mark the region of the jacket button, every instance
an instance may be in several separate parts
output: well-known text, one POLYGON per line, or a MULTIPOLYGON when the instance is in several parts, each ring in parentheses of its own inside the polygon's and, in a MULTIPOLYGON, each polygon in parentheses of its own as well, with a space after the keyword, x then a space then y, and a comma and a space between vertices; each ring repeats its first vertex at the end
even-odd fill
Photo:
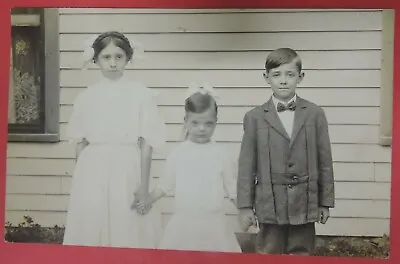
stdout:
POLYGON ((292 188, 292 185, 290 184, 287 186, 290 188, 292 188))
POLYGON ((298 179, 297 175, 296 177, 295 175, 293 178, 294 181, 297 181, 298 179))

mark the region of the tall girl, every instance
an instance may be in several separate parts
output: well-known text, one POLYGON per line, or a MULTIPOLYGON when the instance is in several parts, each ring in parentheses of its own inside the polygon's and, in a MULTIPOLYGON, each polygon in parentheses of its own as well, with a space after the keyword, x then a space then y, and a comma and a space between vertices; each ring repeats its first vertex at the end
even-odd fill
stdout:
MULTIPOLYGON (((164 173, 157 188, 152 191, 152 203, 167 194, 175 194, 175 208, 174 213, 167 225, 160 242, 158 248, 163 249, 230 252, 242 252, 234 232, 227 225, 224 210, 224 200, 226 196, 235 204, 236 196, 236 182, 232 170, 232 165, 226 152, 211 139, 216 126, 218 109, 215 99, 215 93, 210 85, 203 87, 192 87, 185 102, 185 117, 184 122, 187 133, 186 140, 173 149, 166 161, 164 173)), ((145 203, 140 202, 138 207, 145 207, 145 203)))
POLYGON ((148 208, 137 209, 136 205, 138 201, 146 202, 149 197, 149 179, 153 148, 159 147, 163 144, 165 136, 165 126, 158 114, 155 93, 140 83, 129 79, 123 75, 128 62, 135 57, 135 50, 127 37, 118 32, 105 32, 96 38, 85 54, 89 51, 89 59, 99 66, 102 76, 98 83, 87 88, 76 99, 67 131, 69 138, 78 140, 76 155, 77 161, 74 173, 63 244, 72 245, 122 247, 153 248, 157 234, 153 222, 157 219, 151 214, 147 214, 148 208))

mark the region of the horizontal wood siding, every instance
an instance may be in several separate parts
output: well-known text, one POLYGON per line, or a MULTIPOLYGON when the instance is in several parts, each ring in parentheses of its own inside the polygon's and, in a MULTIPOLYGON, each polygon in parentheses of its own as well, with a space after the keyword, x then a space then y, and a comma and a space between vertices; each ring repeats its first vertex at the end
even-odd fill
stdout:
MULTIPOLYGON (((8 221, 19 222, 23 215, 29 215, 42 225, 64 225, 74 165, 73 159, 74 147, 66 142, 65 129, 72 110, 72 103, 78 94, 89 84, 94 83, 99 75, 96 65, 82 72, 81 52, 84 40, 105 30, 119 30, 143 45, 147 51, 144 57, 129 65, 126 74, 143 82, 148 86, 160 93, 160 111, 167 124, 168 142, 166 148, 155 153, 152 171, 152 187, 157 183, 165 158, 170 150, 182 139, 183 101, 188 83, 206 81, 214 85, 221 98, 219 120, 215 135, 217 141, 232 150, 233 158, 238 156, 242 131, 242 119, 245 112, 268 99, 271 90, 266 88, 262 73, 266 55, 275 48, 289 46, 299 51, 304 63, 306 76, 298 91, 300 95, 322 106, 327 115, 332 143, 336 186, 337 204, 327 225, 317 225, 318 234, 333 235, 378 236, 389 232, 391 165, 391 149, 379 146, 381 51, 382 14, 380 10, 163 10, 79 9, 60 9, 60 90, 60 120, 61 142, 57 144, 33 143, 13 143, 8 145, 6 215, 8 221)), ((161 211, 164 226, 173 211, 173 197, 166 197, 155 208, 161 211)), ((227 223, 238 230, 235 208, 227 201, 225 207, 227 223)))

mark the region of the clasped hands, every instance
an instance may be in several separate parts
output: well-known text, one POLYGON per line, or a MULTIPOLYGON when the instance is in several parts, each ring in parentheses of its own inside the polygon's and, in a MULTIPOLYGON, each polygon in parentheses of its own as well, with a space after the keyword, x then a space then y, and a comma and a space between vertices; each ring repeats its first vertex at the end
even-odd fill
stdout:
POLYGON ((151 196, 149 192, 147 191, 137 191, 139 192, 135 193, 134 200, 131 206, 132 211, 133 210, 136 210, 138 214, 143 215, 145 215, 151 210, 152 206, 151 196))

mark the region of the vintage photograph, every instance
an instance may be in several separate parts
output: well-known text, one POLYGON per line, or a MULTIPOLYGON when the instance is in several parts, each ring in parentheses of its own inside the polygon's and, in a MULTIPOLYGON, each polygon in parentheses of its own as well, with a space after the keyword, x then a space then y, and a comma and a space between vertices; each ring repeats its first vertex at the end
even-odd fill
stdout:
POLYGON ((5 240, 11 243, 39 243, 78 246, 166 249, 192 251, 389 258, 390 216, 394 11, 378 9, 152 9, 84 8, 13 8, 10 15, 12 25, 8 114, 8 145, 7 156, 5 240))

